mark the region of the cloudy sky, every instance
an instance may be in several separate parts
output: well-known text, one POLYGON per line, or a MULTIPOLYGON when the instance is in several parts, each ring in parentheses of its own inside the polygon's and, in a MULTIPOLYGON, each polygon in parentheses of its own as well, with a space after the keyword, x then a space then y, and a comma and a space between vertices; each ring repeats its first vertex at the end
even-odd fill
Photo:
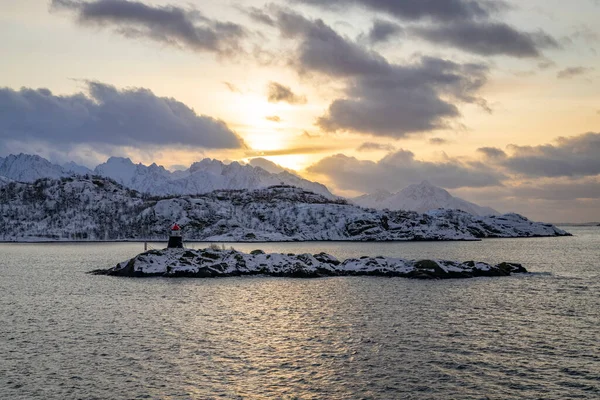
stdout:
POLYGON ((351 196, 385 189, 392 192, 425 179, 466 199, 504 211, 517 211, 537 220, 581 222, 600 218, 600 0, 511 0, 497 1, 475 0, 193 0, 0 0, 1 61, 0 66, 0 156, 21 152, 38 154, 58 163, 70 160, 93 167, 111 155, 128 156, 137 162, 182 166, 206 157, 245 161, 261 156, 327 185, 337 194, 351 196))

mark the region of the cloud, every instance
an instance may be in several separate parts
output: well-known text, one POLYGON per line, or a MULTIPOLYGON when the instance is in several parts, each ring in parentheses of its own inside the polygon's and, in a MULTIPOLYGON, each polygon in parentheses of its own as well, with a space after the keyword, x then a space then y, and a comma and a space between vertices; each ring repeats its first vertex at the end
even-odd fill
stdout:
POLYGON ((300 40, 300 44, 296 51, 294 63, 299 72, 314 72, 337 77, 348 77, 379 72, 389 69, 389 65, 385 58, 375 52, 370 51, 344 38, 320 19, 310 20, 295 12, 280 10, 277 14, 277 25, 284 38, 300 40))
POLYGON ((491 147, 481 147, 483 148, 478 148, 477 151, 485 155, 485 157, 495 159, 499 159, 504 158, 508 155, 502 150, 497 148, 491 147))
POLYGON ((256 7, 250 7, 246 8, 242 8, 242 11, 246 13, 250 18, 257 22, 267 25, 271 26, 275 26, 276 24, 275 20, 271 16, 261 9, 256 7))
POLYGON ((440 145, 447 144, 449 140, 437 137, 435 137, 429 139, 429 144, 436 145, 440 145))
POLYGON ((55 95, 48 89, 35 89, 23 88, 18 91, 8 88, 0 88, 0 142, 43 142, 53 146, 66 148, 77 145, 114 146, 129 146, 139 148, 146 148, 154 146, 182 146, 194 148, 207 148, 220 149, 245 147, 243 141, 222 121, 206 116, 196 114, 191 108, 173 98, 157 97, 149 89, 133 88, 120 90, 112 86, 97 82, 87 82, 87 94, 81 93, 63 96, 55 95))
POLYGON ((413 133, 425 132, 449 127, 449 122, 461 115, 455 102, 485 103, 485 101, 476 97, 476 92, 486 83, 487 67, 474 64, 460 65, 447 60, 425 57, 415 64, 406 66, 392 65, 386 70, 358 77, 352 80, 346 92, 347 97, 333 101, 325 115, 318 119, 318 125, 325 131, 347 131, 387 137, 400 138, 413 133))
POLYGON ((328 132, 345 131, 398 138, 412 133, 429 131, 448 127, 450 121, 461 114, 454 102, 467 102, 485 105, 485 101, 477 97, 477 93, 487 81, 488 67, 482 64, 458 64, 450 61, 432 57, 424 57, 414 63, 405 65, 392 64, 379 54, 369 50, 341 36, 321 20, 310 20, 298 14, 280 10, 276 19, 282 36, 299 41, 294 63, 300 73, 317 73, 336 79, 346 79, 345 97, 334 100, 328 110, 317 122, 319 127, 328 132))
POLYGON ((255 150, 247 151, 246 154, 247 157, 259 157, 288 155, 309 154, 314 154, 319 153, 330 152, 335 148, 331 146, 306 146, 304 147, 286 148, 282 149, 272 150, 255 150))
POLYGON ((544 70, 555 67, 556 65, 556 63, 554 61, 545 59, 537 64, 539 65, 537 65, 540 70, 544 70))
POLYGON ((449 0, 330 0, 295 0, 293 1, 329 8, 333 7, 344 8, 351 6, 359 6, 373 11, 382 12, 395 17, 406 20, 415 21, 425 19, 444 22, 468 20, 478 18, 487 18, 491 14, 508 7, 507 3, 501 0, 495 1, 449 0))
POLYGON ((273 122, 277 122, 277 123, 281 122, 281 118, 279 116, 273 115, 275 116, 269 116, 265 117, 265 119, 273 122))
MULTIPOLYGON (((434 44, 447 45, 469 52, 482 55, 504 55, 518 57, 541 57, 540 49, 561 47, 555 39, 541 30, 533 33, 520 31, 505 23, 497 21, 498 12, 511 8, 506 1, 439 0, 295 0, 299 2, 339 10, 347 10, 349 6, 358 6, 379 13, 384 13, 400 20, 421 23, 408 31, 434 44)), ((389 37, 390 26, 382 25, 383 38, 389 37)))
POLYGON ((242 93, 241 89, 232 83, 225 81, 221 82, 227 87, 230 92, 235 93, 242 93))
POLYGON ((270 173, 278 174, 282 172, 286 171, 295 175, 297 175, 296 171, 283 167, 282 166, 264 158, 260 157, 256 158, 253 158, 247 163, 254 167, 259 167, 270 173))
POLYGON ((362 144, 357 148, 357 151, 361 152, 372 151, 386 151, 390 152, 395 150, 394 146, 390 144, 382 144, 371 142, 366 142, 362 144))
POLYGON ((185 48, 199 52, 208 52, 231 55, 241 50, 241 40, 247 36, 246 30, 240 25, 234 23, 217 21, 204 16, 200 11, 194 8, 183 8, 175 6, 157 6, 147 5, 141 2, 124 0, 98 0, 92 1, 70 0, 52 0, 51 5, 52 10, 67 10, 73 12, 81 25, 88 26, 112 28, 115 32, 128 38, 144 38, 172 46, 185 48))
POLYGON ((395 23, 378 19, 376 19, 373 24, 367 36, 368 41, 373 44, 387 41, 393 37, 398 36, 403 34, 404 32, 403 28, 399 25, 395 23))
POLYGON ((570 79, 579 76, 584 75, 594 70, 592 69, 594 68, 589 68, 581 66, 576 66, 578 67, 569 67, 562 70, 557 73, 557 78, 560 79, 570 79))
POLYGON ((517 183, 512 185, 508 181, 504 187, 476 188, 464 188, 452 190, 452 194, 476 203, 490 206, 503 212, 518 212, 534 220, 550 222, 582 222, 597 221, 600 207, 600 181, 595 177, 574 180, 559 178, 536 180, 535 182, 517 183))
POLYGON ((535 146, 525 146, 511 145, 507 147, 511 153, 509 156, 503 156, 503 150, 493 149, 486 151, 493 156, 494 152, 499 152, 500 156, 494 160, 497 164, 509 171, 528 177, 573 177, 592 176, 600 174, 600 134, 591 132, 577 136, 567 137, 559 137, 554 144, 550 144, 535 146))
MULTIPOLYGON (((317 134, 312 134, 309 132, 305 130, 300 136, 307 139, 314 139, 319 138, 322 136, 317 134)), ((600 115, 600 110, 599 113, 600 115)))
POLYGON ((463 163, 456 159, 448 159, 442 162, 432 162, 416 160, 412 152, 401 149, 394 153, 389 154, 377 162, 349 157, 343 154, 339 154, 325 158, 309 167, 307 171, 311 173, 323 175, 333 182, 340 189, 371 193, 381 189, 396 191, 410 184, 420 182, 425 179, 435 185, 447 188, 496 186, 501 185, 500 181, 504 176, 480 163, 463 163))
POLYGON ((304 104, 308 101, 305 96, 296 95, 291 89, 291 88, 276 82, 270 82, 268 85, 268 101, 272 103, 282 102, 286 102, 290 104, 304 104))
POLYGON ((530 183, 515 186, 511 189, 512 195, 520 198, 529 199, 559 200, 557 201, 584 199, 600 199, 600 179, 597 177, 586 177, 586 178, 575 180, 544 180, 540 182, 530 183))
POLYGON ((411 29, 412 33, 435 44, 452 46, 462 50, 485 56, 504 55, 520 58, 541 57, 541 49, 548 48, 560 48, 558 42, 549 35, 541 31, 534 33, 528 33, 519 31, 505 23, 497 22, 488 22, 465 21, 458 23, 441 25, 416 27, 411 29))

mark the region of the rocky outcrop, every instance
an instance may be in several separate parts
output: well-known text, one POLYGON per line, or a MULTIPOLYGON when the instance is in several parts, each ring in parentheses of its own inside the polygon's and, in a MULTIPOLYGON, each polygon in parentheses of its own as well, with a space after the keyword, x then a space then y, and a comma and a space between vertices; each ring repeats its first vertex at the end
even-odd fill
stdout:
POLYGON ((109 269, 91 271, 91 274, 132 277, 195 277, 199 278, 253 275, 263 275, 285 277, 310 278, 333 276, 377 276, 400 277, 419 279, 438 279, 469 278, 483 276, 508 276, 514 273, 526 273, 526 269, 519 264, 505 262, 495 265, 475 261, 461 262, 442 260, 408 260, 399 258, 371 257, 352 258, 341 262, 331 255, 325 253, 313 254, 282 254, 276 253, 268 254, 260 250, 245 253, 233 250, 207 248, 199 250, 177 249, 152 250, 138 255, 109 269))

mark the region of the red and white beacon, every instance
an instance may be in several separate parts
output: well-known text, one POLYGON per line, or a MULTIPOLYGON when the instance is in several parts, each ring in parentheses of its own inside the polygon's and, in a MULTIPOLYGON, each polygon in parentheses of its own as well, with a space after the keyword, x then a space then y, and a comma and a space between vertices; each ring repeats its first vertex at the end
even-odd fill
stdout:
POLYGON ((180 226, 176 223, 174 223, 171 228, 169 237, 168 248, 183 248, 183 243, 182 232, 180 226))

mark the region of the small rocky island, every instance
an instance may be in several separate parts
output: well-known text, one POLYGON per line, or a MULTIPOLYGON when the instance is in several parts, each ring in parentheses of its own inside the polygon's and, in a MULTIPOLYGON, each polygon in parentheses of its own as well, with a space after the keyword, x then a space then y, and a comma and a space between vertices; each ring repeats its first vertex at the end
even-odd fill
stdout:
POLYGON ((419 279, 439 279, 468 278, 484 276, 508 276, 514 273, 527 273, 526 269, 519 264, 505 262, 495 265, 475 261, 460 262, 440 260, 408 260, 400 258, 372 257, 351 258, 341 262, 331 255, 325 253, 313 254, 282 254, 276 253, 268 254, 259 249, 246 253, 231 249, 208 248, 197 250, 178 248, 169 248, 161 250, 151 250, 138 255, 109 269, 91 271, 92 274, 131 277, 194 277, 199 278, 256 275, 303 278, 310 278, 336 276, 376 276, 401 277, 419 279))

